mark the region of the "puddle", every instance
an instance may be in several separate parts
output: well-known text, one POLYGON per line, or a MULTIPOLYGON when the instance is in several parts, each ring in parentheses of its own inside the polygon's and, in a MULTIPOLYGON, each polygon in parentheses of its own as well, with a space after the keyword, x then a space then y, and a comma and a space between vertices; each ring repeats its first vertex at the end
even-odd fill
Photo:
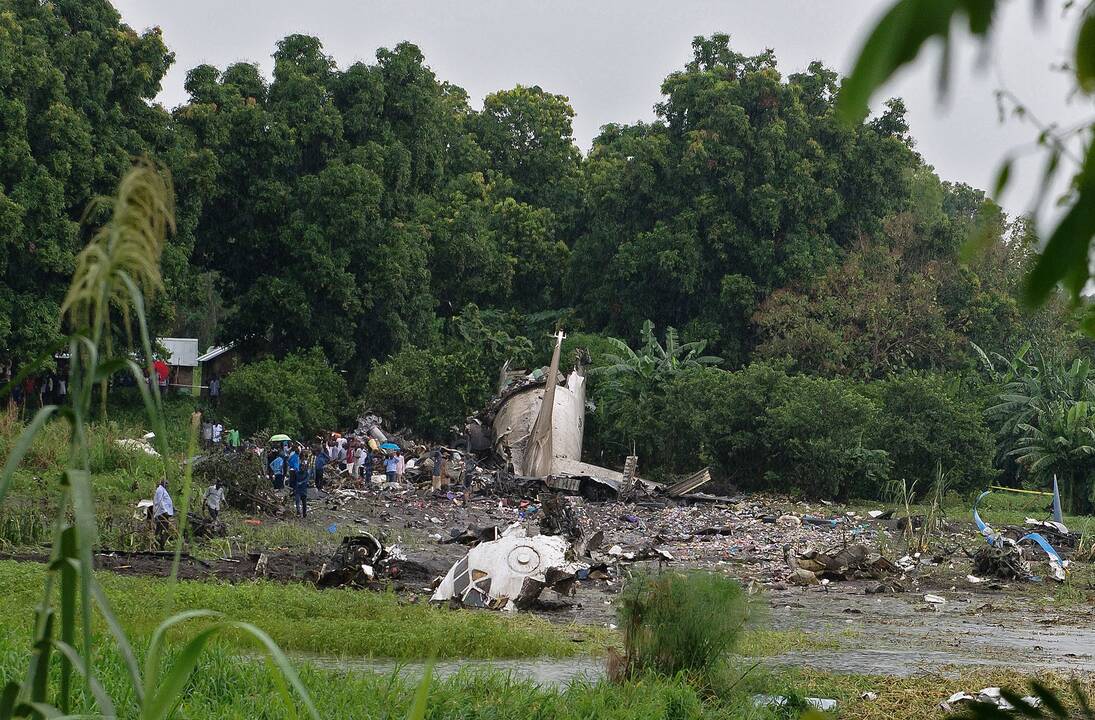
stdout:
MULTIPOLYGON (((574 681, 595 682, 605 676, 604 659, 593 657, 578 657, 562 658, 543 657, 539 658, 477 660, 471 659, 453 659, 436 661, 433 667, 433 678, 446 678, 460 673, 497 672, 508 674, 516 680, 531 681, 544 686, 564 687, 574 681)), ((388 676, 395 674, 412 684, 421 679, 427 663, 420 661, 396 661, 388 659, 345 658, 308 654, 291 654, 292 658, 321 668, 346 672, 370 673, 388 676)))

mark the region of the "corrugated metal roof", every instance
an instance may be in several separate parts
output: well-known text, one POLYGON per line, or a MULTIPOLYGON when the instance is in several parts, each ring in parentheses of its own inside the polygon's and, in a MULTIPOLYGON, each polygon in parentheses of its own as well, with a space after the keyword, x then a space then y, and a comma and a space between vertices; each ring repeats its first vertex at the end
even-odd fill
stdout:
POLYGON ((166 360, 169 365, 187 367, 196 367, 198 363, 198 338, 159 338, 158 342, 168 351, 169 356, 166 360))
POLYGON ((233 343, 226 346, 218 346, 207 349, 207 352, 196 358, 197 363, 203 363, 216 358, 235 347, 233 343))

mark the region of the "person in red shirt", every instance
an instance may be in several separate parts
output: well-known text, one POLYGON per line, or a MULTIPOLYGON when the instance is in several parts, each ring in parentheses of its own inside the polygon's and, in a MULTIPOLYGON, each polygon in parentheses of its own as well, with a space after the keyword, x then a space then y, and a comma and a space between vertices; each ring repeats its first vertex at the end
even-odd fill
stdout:
POLYGON ((159 384, 161 388, 166 388, 167 384, 167 380, 170 372, 169 367, 162 359, 156 359, 153 364, 153 368, 157 376, 159 384))

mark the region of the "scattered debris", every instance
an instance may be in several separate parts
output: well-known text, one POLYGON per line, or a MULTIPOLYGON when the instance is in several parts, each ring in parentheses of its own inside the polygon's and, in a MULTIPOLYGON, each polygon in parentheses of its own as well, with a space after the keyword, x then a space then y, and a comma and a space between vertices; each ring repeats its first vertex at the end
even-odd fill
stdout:
MULTIPOLYGON (((1013 710, 1014 706, 1004 698, 999 687, 988 687, 980 690, 974 695, 964 692, 957 692, 950 696, 947 700, 940 703, 939 708, 946 712, 955 712, 959 706, 969 703, 981 703, 993 705, 1001 710, 1013 710)), ((1032 696, 1022 697, 1022 701, 1032 707, 1038 707, 1042 704, 1039 698, 1032 696)))

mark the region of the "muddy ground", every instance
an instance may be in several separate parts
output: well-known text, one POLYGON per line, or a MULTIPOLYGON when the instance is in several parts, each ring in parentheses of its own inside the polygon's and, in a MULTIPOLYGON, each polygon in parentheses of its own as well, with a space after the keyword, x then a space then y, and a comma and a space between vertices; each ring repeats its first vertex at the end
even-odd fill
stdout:
MULTIPOLYGON (((932 550, 883 584, 899 592, 869 593, 880 588, 878 579, 856 579, 806 587, 789 585, 785 552, 825 551, 860 543, 896 562, 904 552, 902 522, 846 515, 825 504, 808 505, 777 498, 747 496, 731 503, 682 506, 664 500, 636 503, 572 501, 582 528, 605 532, 604 548, 619 544, 624 551, 652 544, 672 554, 674 568, 703 568, 741 579, 764 607, 765 623, 775 630, 800 632, 793 651, 777 654, 773 661, 839 672, 903 675, 922 671, 945 672, 949 666, 1007 664, 1043 669, 1095 671, 1095 594, 1088 580, 1077 582, 1070 603, 1062 603, 1055 582, 970 582, 968 551, 982 542, 969 521, 952 520, 937 534, 932 550), (786 515, 839 519, 836 527, 797 523, 786 515), (928 593, 944 598, 943 604, 926 602, 928 593)), ((467 551, 463 545, 444 542, 468 527, 500 526, 520 521, 535 535, 541 512, 509 498, 476 497, 465 508, 459 496, 437 497, 423 490, 377 491, 346 488, 314 500, 308 519, 259 517, 262 523, 305 523, 320 529, 335 525, 332 546, 342 536, 367 531, 405 552, 408 569, 394 584, 409 601, 426 601, 430 577, 441 575, 467 551)), ((573 597, 544 592, 545 607, 537 612, 554 621, 609 625, 615 622, 612 604, 622 579, 579 582, 573 597)), ((305 581, 331 557, 329 548, 266 548, 265 577, 277 581, 305 581)), ((179 577, 240 582, 256 577, 257 552, 245 557, 201 559, 184 556, 179 577)), ((169 554, 104 553, 95 558, 99 567, 124 574, 166 575, 172 562, 169 554)), ((619 565, 620 574, 657 567, 647 562, 619 565)))

